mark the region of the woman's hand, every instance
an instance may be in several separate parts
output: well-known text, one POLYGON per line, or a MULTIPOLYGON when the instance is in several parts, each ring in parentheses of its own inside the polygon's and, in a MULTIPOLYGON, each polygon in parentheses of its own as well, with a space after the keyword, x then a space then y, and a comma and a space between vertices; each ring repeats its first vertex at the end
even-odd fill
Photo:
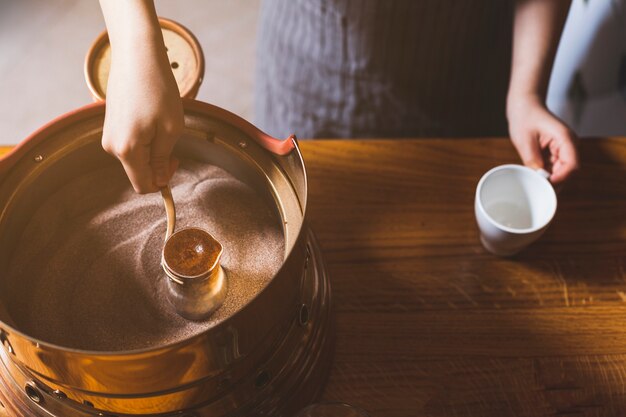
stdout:
POLYGON ((513 50, 510 85, 507 100, 507 115, 511 139, 525 165, 534 168, 545 168, 552 173, 550 179, 555 184, 566 180, 578 167, 577 153, 574 144, 574 135, 567 126, 550 112, 544 104, 552 65, 561 33, 572 0, 516 0, 515 6, 513 36, 513 50), (544 153, 549 154, 548 158, 544 159, 544 153))
POLYGON ((122 2, 101 0, 112 46, 112 60, 106 95, 106 114, 102 142, 103 148, 120 160, 136 192, 141 193, 154 192, 167 185, 177 166, 177 161, 170 155, 184 127, 182 103, 176 82, 172 72, 154 8, 151 2, 142 0, 126 0, 122 2))
POLYGON ((578 168, 578 158, 575 143, 575 135, 566 125, 549 111, 538 97, 510 99, 507 108, 507 115, 509 122, 509 131, 511 139, 524 164, 534 169, 543 168, 551 172, 550 181, 556 184, 563 182, 578 168))

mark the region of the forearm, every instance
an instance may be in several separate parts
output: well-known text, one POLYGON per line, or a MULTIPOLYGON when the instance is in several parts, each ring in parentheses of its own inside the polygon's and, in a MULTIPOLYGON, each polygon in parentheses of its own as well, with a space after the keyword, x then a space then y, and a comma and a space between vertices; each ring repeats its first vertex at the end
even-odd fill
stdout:
POLYGON ((544 103, 553 61, 555 56, 564 23, 566 19, 571 0, 517 0, 515 9, 513 33, 513 49, 511 73, 507 104, 507 113, 516 102, 522 100, 534 100, 544 103))
POLYGON ((525 165, 535 169, 542 168, 551 171, 550 181, 556 184, 565 181, 578 167, 576 147, 573 142, 574 136, 567 126, 546 108, 545 99, 552 65, 562 30, 569 8, 570 0, 516 0, 513 34, 513 51, 511 73, 506 112, 511 140, 525 165))
POLYGON ((102 141, 103 148, 120 160, 135 190, 140 193, 154 192, 167 185, 176 167, 176 162, 171 153, 184 125, 182 104, 176 82, 170 65, 161 30, 152 0, 100 0, 108 31, 112 50, 111 65, 106 94, 106 110, 102 141))
POLYGON ((113 56, 121 54, 133 53, 139 55, 147 53, 154 55, 165 55, 165 50, 162 35, 155 8, 152 0, 99 0, 107 28, 113 56))

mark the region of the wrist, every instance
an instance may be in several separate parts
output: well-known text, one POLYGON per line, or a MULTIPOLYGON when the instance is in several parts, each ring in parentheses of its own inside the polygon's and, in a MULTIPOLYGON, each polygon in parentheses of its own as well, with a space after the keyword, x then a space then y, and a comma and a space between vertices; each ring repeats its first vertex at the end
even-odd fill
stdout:
POLYGON ((523 92, 509 91, 506 104, 506 116, 509 121, 519 113, 535 108, 545 108, 545 99, 541 94, 534 92, 523 92))

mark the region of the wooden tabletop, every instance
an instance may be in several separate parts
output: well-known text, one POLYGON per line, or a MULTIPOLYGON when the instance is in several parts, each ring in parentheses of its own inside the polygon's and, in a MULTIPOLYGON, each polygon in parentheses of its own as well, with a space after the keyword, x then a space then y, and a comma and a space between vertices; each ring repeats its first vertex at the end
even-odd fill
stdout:
POLYGON ((310 181, 309 220, 320 240, 331 276, 337 327, 335 363, 323 399, 346 402, 362 407, 374 417, 418 416, 610 416, 626 414, 626 138, 583 139, 580 148, 583 170, 559 193, 559 208, 553 224, 539 242, 515 258, 499 258, 487 253, 479 243, 473 211, 474 190, 481 175, 495 165, 519 162, 510 142, 505 139, 431 139, 372 141, 301 141, 310 181))
POLYGON ((552 225, 540 241, 516 258, 504 259, 488 254, 479 243, 473 208, 475 188, 481 175, 493 166, 520 161, 508 139, 351 141, 302 142, 310 180, 309 220, 320 241, 330 270, 337 325, 336 359, 324 399, 348 402, 368 410, 372 417, 421 416, 613 416, 626 414, 626 138, 584 140, 581 144, 582 171, 559 194, 559 209, 552 225))

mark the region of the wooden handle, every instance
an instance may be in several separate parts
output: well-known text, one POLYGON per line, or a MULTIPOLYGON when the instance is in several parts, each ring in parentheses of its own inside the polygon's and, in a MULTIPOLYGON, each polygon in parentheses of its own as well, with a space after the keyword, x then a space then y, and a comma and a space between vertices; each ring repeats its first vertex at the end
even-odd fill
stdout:
POLYGON ((161 193, 163 200, 166 212, 167 220, 167 229, 165 239, 166 241, 174 232, 176 220, 176 213, 175 206, 171 190, 169 186, 167 186, 161 189, 161 193))

